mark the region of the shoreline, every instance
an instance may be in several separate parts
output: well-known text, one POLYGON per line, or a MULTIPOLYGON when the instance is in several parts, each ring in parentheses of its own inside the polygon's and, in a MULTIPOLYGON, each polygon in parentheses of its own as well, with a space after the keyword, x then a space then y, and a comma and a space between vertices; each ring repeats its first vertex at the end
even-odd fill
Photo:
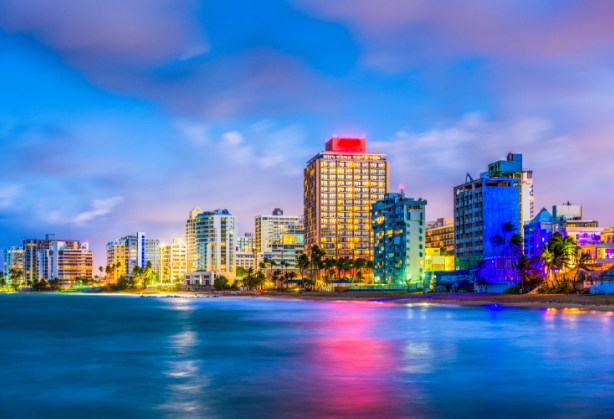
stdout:
MULTIPOLYGON (((499 305, 505 307, 513 307, 535 309, 553 309, 609 312, 614 313, 614 295, 569 295, 557 294, 553 295, 543 294, 521 295, 493 294, 452 294, 448 293, 430 294, 399 292, 388 293, 364 291, 338 294, 333 292, 308 292, 301 294, 289 292, 270 292, 259 294, 251 292, 239 292, 235 294, 216 294, 222 298, 244 297, 312 301, 337 302, 359 302, 395 304, 448 304, 473 307, 480 306, 499 305)), ((147 292, 124 292, 102 293, 72 292, 68 293, 46 292, 13 292, 5 294, 52 294, 106 296, 113 296, 118 295, 139 297, 144 296, 163 298, 168 296, 189 297, 193 298, 196 292, 184 292, 151 291, 147 292)), ((202 299, 213 294, 198 293, 202 299)))

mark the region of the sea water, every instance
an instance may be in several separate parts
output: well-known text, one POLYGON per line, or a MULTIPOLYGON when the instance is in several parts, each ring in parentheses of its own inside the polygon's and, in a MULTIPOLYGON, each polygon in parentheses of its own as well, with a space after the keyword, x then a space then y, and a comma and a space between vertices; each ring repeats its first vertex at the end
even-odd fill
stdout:
POLYGON ((0 418, 406 418, 614 418, 614 316, 609 312, 509 308, 499 306, 477 307, 413 304, 384 304, 376 302, 324 302, 253 298, 141 298, 134 296, 0 295, 0 418))

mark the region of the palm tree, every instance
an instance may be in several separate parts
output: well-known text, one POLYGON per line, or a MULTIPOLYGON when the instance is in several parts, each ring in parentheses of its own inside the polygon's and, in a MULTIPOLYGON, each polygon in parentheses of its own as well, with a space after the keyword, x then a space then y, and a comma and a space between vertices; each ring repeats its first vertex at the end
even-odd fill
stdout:
POLYGON ((99 266, 100 277, 102 278, 102 274, 104 269, 102 266, 99 266))
POLYGON ((504 270, 504 278, 506 278, 507 257, 507 253, 508 253, 506 248, 508 243, 507 240, 507 235, 512 232, 517 230, 516 226, 510 221, 508 221, 501 225, 501 226, 503 234, 503 246, 504 266, 503 264, 504 270))
POLYGON ((363 258, 357 258, 354 262, 354 267, 357 271, 355 278, 359 275, 357 274, 360 273, 362 278, 362 274, 361 270, 365 268, 367 263, 367 261, 363 258))
POLYGON ((302 283, 302 284, 304 288, 304 278, 303 271, 308 269, 310 264, 310 260, 308 255, 304 253, 297 258, 297 264, 300 271, 302 283))
POLYGON ((580 250, 577 254, 575 260, 575 267, 576 271, 574 280, 577 281, 578 273, 581 271, 590 271, 593 269, 592 265, 594 261, 591 256, 587 253, 580 250))
POLYGON ((535 267, 535 260, 524 255, 522 255, 515 260, 514 265, 517 272, 521 284, 521 288, 524 294, 526 292, 525 287, 525 283, 530 283, 539 281, 539 276, 535 267))
POLYGON ((374 268, 374 264, 373 260, 368 260, 366 263, 366 267, 367 271, 371 271, 371 278, 373 284, 374 282, 374 274, 373 276, 374 268))
POLYGON ((289 280, 293 280, 297 276, 296 272, 290 271, 292 272, 287 273, 286 275, 288 279, 289 280))
MULTIPOLYGON (((278 264, 272 259, 269 259, 268 262, 270 266, 271 280, 272 278, 273 272, 273 268, 278 264)), ((265 260, 267 259, 266 257, 265 260)))
MULTIPOLYGON (((277 269, 273 272, 272 277, 272 278, 275 284, 275 287, 277 287, 277 281, 281 281, 281 279, 282 271, 279 269, 277 269)), ((283 289, 283 283, 282 281, 281 286, 283 289)))
POLYGON ((487 281, 487 273, 486 275, 487 269, 486 264, 484 260, 478 260, 475 264, 471 266, 472 275, 475 282, 479 285, 480 293, 482 293, 482 285, 486 285, 487 281))

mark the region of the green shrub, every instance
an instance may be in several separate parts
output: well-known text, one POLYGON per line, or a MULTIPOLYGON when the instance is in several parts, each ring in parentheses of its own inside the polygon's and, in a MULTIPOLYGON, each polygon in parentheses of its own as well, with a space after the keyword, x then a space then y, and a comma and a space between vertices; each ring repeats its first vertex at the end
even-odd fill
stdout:
POLYGON ((519 286, 516 286, 505 289, 503 292, 503 294, 519 294, 521 287, 519 286))

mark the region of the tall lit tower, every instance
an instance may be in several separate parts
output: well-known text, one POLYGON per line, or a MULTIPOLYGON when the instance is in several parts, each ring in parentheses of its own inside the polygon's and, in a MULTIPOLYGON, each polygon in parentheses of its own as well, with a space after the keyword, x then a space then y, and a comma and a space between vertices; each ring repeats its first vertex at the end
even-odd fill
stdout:
POLYGON ((389 170, 385 155, 380 153, 366 152, 366 138, 342 137, 334 137, 326 141, 325 149, 308 161, 304 174, 304 207, 305 247, 307 252, 315 244, 326 251, 327 257, 341 257, 345 256, 370 258, 373 253, 373 242, 370 223, 370 212, 371 204, 382 199, 389 189, 389 170))

